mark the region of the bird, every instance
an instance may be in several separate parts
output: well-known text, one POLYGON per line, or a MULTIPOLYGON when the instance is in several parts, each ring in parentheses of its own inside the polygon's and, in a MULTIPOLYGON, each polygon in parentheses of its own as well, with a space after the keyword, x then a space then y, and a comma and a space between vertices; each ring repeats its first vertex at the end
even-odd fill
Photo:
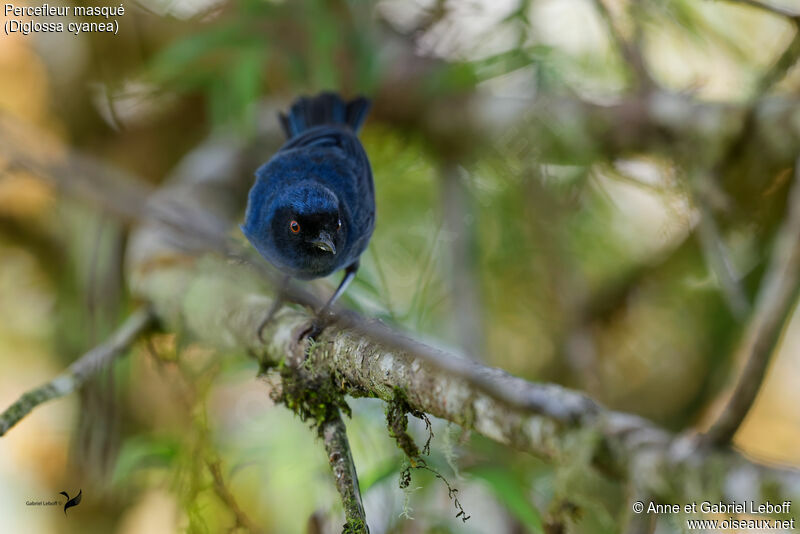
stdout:
POLYGON ((373 177, 369 159, 358 137, 360 129, 367 116, 371 102, 363 96, 347 101, 335 92, 322 92, 315 96, 297 98, 286 113, 279 114, 279 120, 287 141, 255 174, 255 181, 249 192, 244 222, 240 227, 244 235, 261 256, 286 275, 285 284, 291 278, 310 280, 344 269, 344 275, 337 289, 320 311, 328 310, 344 292, 359 270, 359 258, 368 246, 375 224, 375 195, 373 177))

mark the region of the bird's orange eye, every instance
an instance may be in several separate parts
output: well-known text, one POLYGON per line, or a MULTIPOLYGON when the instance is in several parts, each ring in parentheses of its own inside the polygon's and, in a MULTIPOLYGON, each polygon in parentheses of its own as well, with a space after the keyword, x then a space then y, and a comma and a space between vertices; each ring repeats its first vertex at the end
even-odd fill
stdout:
POLYGON ((338 232, 341 228, 342 227, 342 223, 340 219, 339 218, 337 225, 337 230, 338 232))
POLYGON ((292 220, 289 226, 291 231, 296 234, 300 232, 300 226, 298 222, 294 220, 292 220))

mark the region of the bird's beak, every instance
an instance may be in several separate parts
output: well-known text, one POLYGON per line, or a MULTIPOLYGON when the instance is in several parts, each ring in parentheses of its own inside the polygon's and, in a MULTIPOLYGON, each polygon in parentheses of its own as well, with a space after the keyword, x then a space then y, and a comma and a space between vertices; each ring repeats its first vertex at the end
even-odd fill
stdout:
POLYGON ((335 255, 336 253, 336 249, 331 237, 329 233, 325 231, 322 231, 317 238, 311 241, 312 244, 318 248, 324 251, 329 252, 335 255))

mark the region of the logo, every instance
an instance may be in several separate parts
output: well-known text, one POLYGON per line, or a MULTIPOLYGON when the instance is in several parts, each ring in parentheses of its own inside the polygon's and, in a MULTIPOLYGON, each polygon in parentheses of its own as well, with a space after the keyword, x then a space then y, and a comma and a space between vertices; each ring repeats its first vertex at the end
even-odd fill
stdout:
POLYGON ((64 512, 66 516, 67 509, 76 506, 81 503, 82 493, 82 488, 78 494, 74 497, 70 499, 69 495, 65 490, 59 493, 67 498, 67 501, 64 506, 64 512))

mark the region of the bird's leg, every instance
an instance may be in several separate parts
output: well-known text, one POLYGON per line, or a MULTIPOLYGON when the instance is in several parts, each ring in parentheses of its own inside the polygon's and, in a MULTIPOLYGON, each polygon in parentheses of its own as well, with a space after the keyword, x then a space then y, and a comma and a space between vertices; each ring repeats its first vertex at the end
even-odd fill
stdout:
POLYGON ((336 301, 344 292, 355 277, 360 264, 359 261, 355 261, 355 262, 346 267, 344 276, 335 292, 328 301, 323 308, 319 311, 318 315, 325 315, 336 301))
POLYGON ((263 343, 265 342, 263 335, 263 330, 266 326, 274 317, 277 312, 285 302, 287 290, 290 282, 291 277, 287 275, 283 277, 283 278, 277 290, 273 303, 264 319, 261 322, 258 327, 257 333, 259 340, 263 343))
POLYGON ((310 326, 301 334, 301 338, 306 337, 313 338, 320 334, 328 324, 330 317, 330 309, 336 301, 345 291, 356 275, 359 265, 359 261, 356 261, 345 268, 345 275, 334 293, 328 301, 319 311, 316 315, 310 326))

